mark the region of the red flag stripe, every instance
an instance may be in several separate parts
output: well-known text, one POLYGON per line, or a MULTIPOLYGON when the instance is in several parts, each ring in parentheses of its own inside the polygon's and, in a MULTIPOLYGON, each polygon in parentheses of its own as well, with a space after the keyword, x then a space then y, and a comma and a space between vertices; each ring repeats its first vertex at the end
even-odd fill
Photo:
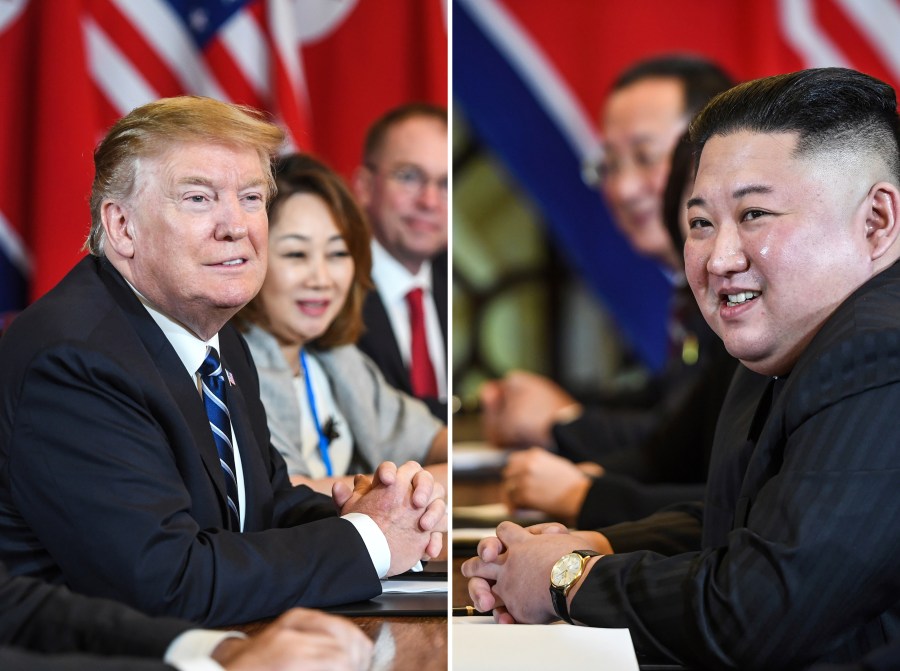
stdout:
MULTIPOLYGON (((269 76, 271 66, 266 30, 254 13, 246 10, 235 15, 221 30, 218 39, 214 41, 212 46, 224 48, 248 87, 252 89, 256 98, 266 102, 270 97, 271 91, 269 76)), ((217 71, 215 66, 211 64, 211 69, 217 71)), ((206 55, 210 56, 208 47, 206 55)), ((224 81, 220 74, 220 81, 224 81)))
POLYGON ((874 47, 871 36, 866 35, 852 18, 846 14, 843 7, 831 0, 822 0, 817 7, 816 18, 819 24, 835 45, 847 58, 854 68, 887 81, 891 80, 892 75, 884 61, 874 47))
MULTIPOLYGON (((129 62, 136 65, 136 69, 151 88, 161 97, 177 95, 183 92, 183 87, 175 74, 152 45, 144 38, 144 34, 128 17, 124 16, 117 5, 110 0, 96 0, 93 4, 93 9, 88 14, 105 36, 129 62)), ((107 65, 101 62, 96 66, 102 69, 107 65)))
POLYGON ((233 57, 233 53, 219 40, 214 40, 207 48, 204 53, 205 60, 211 71, 216 72, 225 95, 233 102, 250 105, 259 108, 265 108, 265 98, 256 90, 248 79, 243 76, 242 70, 233 57))

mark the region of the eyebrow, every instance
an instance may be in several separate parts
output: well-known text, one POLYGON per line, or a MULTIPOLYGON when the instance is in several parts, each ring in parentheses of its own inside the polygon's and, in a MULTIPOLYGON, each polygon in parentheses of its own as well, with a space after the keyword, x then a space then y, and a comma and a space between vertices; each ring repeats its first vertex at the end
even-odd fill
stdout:
MULTIPOLYGON (((754 194, 769 194, 773 192, 773 187, 761 184, 752 184, 736 189, 732 194, 732 199, 737 200, 747 195, 754 194)), ((688 199, 686 205, 687 208, 706 205, 706 200, 701 197, 695 197, 688 199)))
MULTIPOLYGON (((216 185, 214 181, 204 176, 187 176, 178 180, 177 183, 180 186, 201 186, 216 190, 216 185)), ((265 180, 261 179, 255 179, 239 187, 239 191, 243 191, 247 189, 255 188, 259 188, 265 185, 265 180)))
POLYGON ((732 198, 736 200, 750 194, 769 194, 773 192, 773 187, 766 185, 759 184, 757 185, 749 185, 738 189, 733 192, 732 198))
MULTIPOLYGON (((291 239, 303 242, 311 242, 311 238, 305 235, 293 233, 289 233, 278 237, 278 241, 291 239)), ((343 234, 338 233, 328 238, 325 244, 337 241, 345 241, 343 234)))
POLYGON ((409 169, 414 169, 434 179, 443 179, 449 176, 447 172, 440 173, 436 176, 423 166, 415 162, 407 161, 397 161, 391 168, 392 170, 409 169))
POLYGON ((187 176, 177 180, 176 184, 179 186, 202 186, 214 189, 215 187, 214 183, 209 178, 200 176, 187 176))
MULTIPOLYGON (((634 146, 652 144, 661 144, 662 140, 655 136, 650 134, 641 134, 629 139, 626 144, 629 146, 634 146)), ((605 151, 609 146, 609 142, 604 139, 601 143, 605 151)))

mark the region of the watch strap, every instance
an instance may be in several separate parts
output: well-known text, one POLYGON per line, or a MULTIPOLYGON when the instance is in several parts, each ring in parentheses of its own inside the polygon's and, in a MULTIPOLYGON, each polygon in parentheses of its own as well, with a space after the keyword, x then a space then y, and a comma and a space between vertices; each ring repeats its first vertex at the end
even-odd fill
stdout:
MULTIPOLYGON (((565 587, 559 587, 555 586, 551 583, 550 587, 551 601, 555 612, 560 618, 570 624, 574 624, 569 614, 567 602, 567 594, 572 585, 583 576, 583 570, 576 580, 565 587)), ((600 556, 601 553, 591 550, 573 550, 571 554, 577 554, 581 556, 585 559, 595 556, 600 556)), ((582 567, 584 566, 584 561, 582 567)))

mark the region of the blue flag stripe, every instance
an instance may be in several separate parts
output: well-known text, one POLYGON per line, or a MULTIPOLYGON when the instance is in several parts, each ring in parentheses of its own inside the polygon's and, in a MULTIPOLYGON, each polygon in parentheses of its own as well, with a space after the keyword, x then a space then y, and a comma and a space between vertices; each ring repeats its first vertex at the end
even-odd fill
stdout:
POLYGON ((610 214, 598 193, 586 185, 581 178, 582 166, 561 132, 496 47, 482 32, 461 3, 454 3, 454 96, 463 109, 475 132, 500 158, 517 181, 530 195, 543 212, 551 232, 574 267, 602 299, 639 356, 652 368, 658 370, 664 365, 667 352, 667 320, 672 287, 657 265, 635 253, 614 227, 610 214))

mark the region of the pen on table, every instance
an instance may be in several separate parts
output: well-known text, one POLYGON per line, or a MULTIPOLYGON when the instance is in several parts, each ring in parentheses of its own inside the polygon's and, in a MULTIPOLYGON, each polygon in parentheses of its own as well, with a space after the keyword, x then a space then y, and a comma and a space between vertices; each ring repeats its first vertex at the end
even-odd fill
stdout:
POLYGON ((492 616, 492 612, 482 612, 477 610, 471 605, 460 607, 452 607, 452 616, 492 616))

